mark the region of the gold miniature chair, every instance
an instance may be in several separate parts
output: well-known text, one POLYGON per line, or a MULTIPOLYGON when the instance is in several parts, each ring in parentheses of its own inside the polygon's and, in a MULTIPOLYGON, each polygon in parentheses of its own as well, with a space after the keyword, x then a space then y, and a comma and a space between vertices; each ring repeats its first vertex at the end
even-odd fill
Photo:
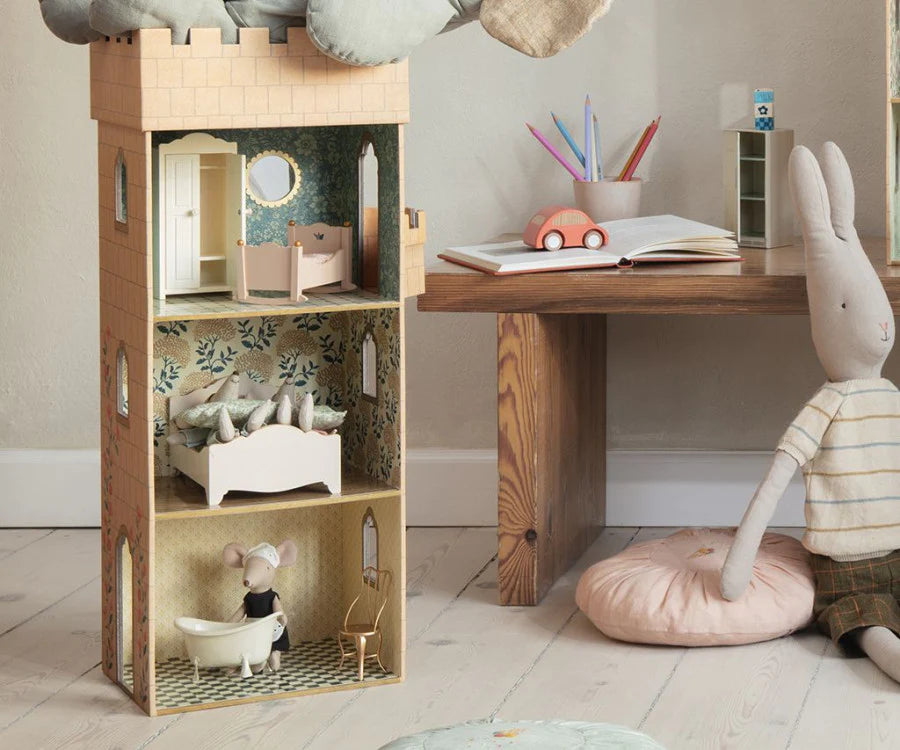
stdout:
POLYGON ((343 625, 338 634, 338 641, 341 653, 340 669, 348 655, 355 655, 358 663, 358 678, 361 682, 364 678, 364 668, 366 659, 375 659, 383 672, 387 672, 380 658, 383 635, 379 622, 387 603, 392 577, 391 571, 367 567, 362 572, 361 580, 362 586, 360 593, 351 604, 346 614, 343 625), (373 653, 367 653, 370 640, 377 637, 378 641, 377 647, 373 653), (351 614, 357 606, 361 622, 350 623, 351 614), (345 651, 344 641, 354 641, 355 651, 345 651))

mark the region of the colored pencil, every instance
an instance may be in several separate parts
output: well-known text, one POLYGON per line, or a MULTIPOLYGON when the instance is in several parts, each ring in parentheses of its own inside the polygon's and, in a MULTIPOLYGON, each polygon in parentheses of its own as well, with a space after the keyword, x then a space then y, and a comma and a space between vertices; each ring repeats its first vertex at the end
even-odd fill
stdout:
POLYGON ((561 120, 551 111, 551 117, 571 149, 573 153, 583 167, 585 163, 585 159, 584 155, 572 136, 561 120))
POLYGON ((646 151, 654 137, 658 129, 661 118, 660 115, 651 125, 649 131, 624 177, 624 181, 630 181, 634 174, 646 151))
POLYGON ((560 164, 567 169, 576 180, 580 181, 584 181, 583 177, 547 140, 536 128, 527 123, 526 125, 531 133, 560 164))
POLYGON ((588 94, 585 99, 584 119, 585 127, 584 126, 585 141, 584 154, 585 158, 584 169, 584 181, 591 181, 591 170, 592 150, 591 146, 592 130, 592 111, 590 98, 588 94))
POLYGON ((640 147, 647 135, 651 126, 649 124, 644 130, 624 166, 617 179, 621 182, 623 180, 625 175, 632 163, 640 147))
POLYGON ((600 136, 599 123, 595 113, 593 116, 594 142, 594 146, 598 181, 602 181, 604 179, 603 172, 603 167, 600 136))

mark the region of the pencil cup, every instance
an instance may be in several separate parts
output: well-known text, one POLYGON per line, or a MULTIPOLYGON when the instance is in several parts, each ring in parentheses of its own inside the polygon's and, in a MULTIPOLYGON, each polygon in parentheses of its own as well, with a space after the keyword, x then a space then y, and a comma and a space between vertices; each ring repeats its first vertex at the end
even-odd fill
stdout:
POLYGON ((619 181, 611 177, 598 182, 582 181, 573 181, 574 197, 577 208, 585 212, 591 219, 597 223, 619 219, 634 218, 639 215, 642 182, 638 177, 628 181, 619 181))

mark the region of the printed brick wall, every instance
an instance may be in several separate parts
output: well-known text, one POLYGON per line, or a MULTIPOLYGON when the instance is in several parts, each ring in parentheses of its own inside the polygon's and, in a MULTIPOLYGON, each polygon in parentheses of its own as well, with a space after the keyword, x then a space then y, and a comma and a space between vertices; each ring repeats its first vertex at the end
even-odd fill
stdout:
POLYGON ((133 37, 97 41, 91 44, 92 118, 144 131, 400 123, 409 122, 408 62, 369 68, 350 66, 327 57, 313 46, 304 28, 290 28, 287 44, 269 44, 268 29, 239 29, 239 44, 222 44, 220 29, 191 29, 189 45, 172 45, 170 29, 145 29, 134 32, 133 37))

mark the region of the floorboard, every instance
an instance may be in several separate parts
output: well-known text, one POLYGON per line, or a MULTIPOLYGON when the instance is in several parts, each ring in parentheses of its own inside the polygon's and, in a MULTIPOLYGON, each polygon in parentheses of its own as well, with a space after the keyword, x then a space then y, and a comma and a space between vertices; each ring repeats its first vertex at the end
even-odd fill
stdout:
POLYGON ((100 580, 95 579, 28 621, 0 638, 0 739, 3 732, 88 671, 98 665, 100 658, 100 619, 96 604, 100 598, 100 580))
POLYGON ((100 547, 98 530, 69 530, 57 530, 25 543, 5 557, 3 561, 4 574, 0 581, 0 636, 21 625, 100 575, 100 547))
POLYGON ((5 558, 20 549, 52 533, 51 529, 0 529, 0 559, 5 558))
POLYGON ((819 669, 812 679, 808 696, 785 747, 791 750, 804 750, 808 748, 895 750, 900 746, 900 687, 865 658, 848 659, 829 643, 819 669))

